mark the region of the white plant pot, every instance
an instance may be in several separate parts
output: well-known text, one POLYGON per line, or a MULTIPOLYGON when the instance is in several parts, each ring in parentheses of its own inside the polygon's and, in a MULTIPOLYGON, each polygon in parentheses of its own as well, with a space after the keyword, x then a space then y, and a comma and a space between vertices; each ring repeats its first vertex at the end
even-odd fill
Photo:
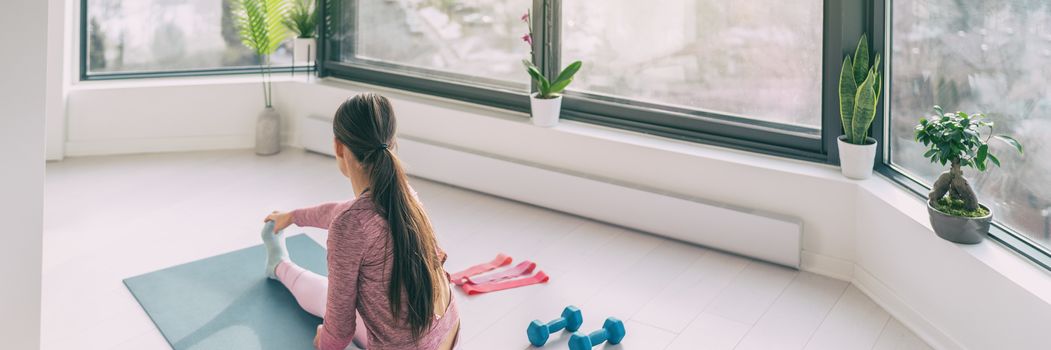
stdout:
POLYGON ((258 155, 271 155, 279 153, 281 149, 280 128, 280 115, 275 109, 267 107, 257 117, 255 152, 258 155))
POLYGON ((877 146, 876 140, 870 136, 866 138, 867 145, 857 145, 846 142, 845 135, 838 138, 838 145, 841 171, 844 176, 853 179, 861 180, 869 178, 872 174, 877 146))
POLYGON ((294 66, 309 66, 314 64, 317 53, 317 46, 315 38, 300 38, 296 37, 293 42, 293 62, 294 66))
POLYGON ((533 124, 542 127, 553 127, 557 125, 560 115, 562 96, 551 99, 542 99, 537 97, 538 93, 531 95, 531 112, 533 124))

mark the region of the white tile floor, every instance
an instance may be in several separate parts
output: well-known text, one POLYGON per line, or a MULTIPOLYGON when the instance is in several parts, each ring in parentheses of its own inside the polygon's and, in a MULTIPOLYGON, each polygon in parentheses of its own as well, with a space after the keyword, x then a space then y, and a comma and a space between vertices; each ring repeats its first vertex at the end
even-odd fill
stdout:
MULTIPOLYGON (((447 267, 451 272, 491 258, 497 251, 534 261, 553 278, 548 284, 471 297, 457 295, 463 318, 462 349, 526 349, 524 327, 533 318, 551 319, 568 303, 583 308, 586 330, 598 328, 606 315, 625 319, 628 334, 620 349, 929 349, 924 342, 848 283, 797 271, 416 178, 412 180, 431 215, 449 257, 447 267)), ((284 210, 350 197, 350 184, 340 176, 331 158, 292 149, 272 157, 256 157, 249 151, 230 151, 78 158, 48 164, 44 244, 43 349, 165 349, 168 345, 120 281, 124 278, 256 244, 262 217, 272 209, 284 210)), ((564 349, 568 337, 555 336, 546 348, 564 349)), ((324 231, 303 230, 322 243, 324 231)))

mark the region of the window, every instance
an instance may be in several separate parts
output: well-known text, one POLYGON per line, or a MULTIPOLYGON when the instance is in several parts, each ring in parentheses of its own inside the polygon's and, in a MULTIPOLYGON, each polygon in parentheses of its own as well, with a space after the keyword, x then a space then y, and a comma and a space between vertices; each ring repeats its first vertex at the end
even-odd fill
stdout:
POLYGON ((710 0, 672 0, 655 3, 643 1, 611 0, 601 6, 585 1, 562 1, 562 63, 580 59, 586 63, 572 89, 616 99, 638 100, 655 104, 710 111, 715 114, 737 116, 800 126, 816 130, 821 127, 821 109, 823 0, 783 1, 760 0, 738 1, 710 0))
POLYGON ((558 61, 585 60, 584 65, 563 101, 562 118, 580 120, 654 134, 812 160, 828 161, 823 131, 823 58, 827 43, 822 36, 825 0, 805 0, 788 4, 771 0, 751 0, 728 5, 716 0, 673 0, 659 5, 634 1, 604 1, 601 5, 585 1, 540 0, 402 1, 376 0, 327 0, 326 11, 331 15, 322 46, 321 74, 526 112, 529 108, 529 78, 519 61, 530 56, 530 48, 520 39, 529 29, 520 19, 526 10, 533 10, 535 61, 545 73, 561 68, 558 61))
POLYGON ((1003 167, 979 174, 972 171, 967 174, 983 203, 993 209, 995 218, 1010 229, 1019 232, 1044 247, 1051 247, 1051 163, 1051 89, 1046 82, 1051 73, 1051 6, 1048 2, 1000 0, 895 0, 892 9, 892 45, 889 140, 891 165, 896 169, 924 183, 930 184, 944 168, 930 164, 923 156, 922 146, 913 140, 913 129, 919 118, 932 114, 931 107, 937 103, 948 111, 983 112, 996 122, 996 132, 1014 135, 1027 149, 1023 156, 1003 145, 992 141, 991 146, 1003 162, 1003 167))
MULTIPOLYGON (((234 26, 232 16, 235 0, 83 0, 82 47, 84 61, 82 74, 84 78, 126 75, 131 74, 151 74, 211 70, 249 69, 259 63, 259 58, 249 49, 244 47, 234 26)), ((291 64, 291 46, 289 42, 271 57, 275 66, 291 64)))
POLYGON ((491 86, 526 91, 529 80, 522 67, 521 60, 529 57, 529 46, 519 38, 529 27, 519 19, 533 4, 528 0, 463 1, 429 0, 415 1, 360 0, 340 2, 345 6, 352 7, 354 11, 342 11, 344 16, 332 35, 341 38, 337 57, 340 62, 413 73, 436 78, 487 84, 491 86))

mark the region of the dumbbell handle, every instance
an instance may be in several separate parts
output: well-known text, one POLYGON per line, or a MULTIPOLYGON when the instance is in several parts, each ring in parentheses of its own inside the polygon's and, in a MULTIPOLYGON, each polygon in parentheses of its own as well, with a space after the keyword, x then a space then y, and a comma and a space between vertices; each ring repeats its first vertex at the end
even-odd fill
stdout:
POLYGON ((606 329, 599 329, 588 334, 589 339, 590 337, 591 344, 600 344, 604 342, 608 339, 609 333, 606 329))
POLYGON ((551 321, 546 324, 551 333, 554 333, 562 330, 566 327, 567 319, 563 317, 560 317, 551 321))

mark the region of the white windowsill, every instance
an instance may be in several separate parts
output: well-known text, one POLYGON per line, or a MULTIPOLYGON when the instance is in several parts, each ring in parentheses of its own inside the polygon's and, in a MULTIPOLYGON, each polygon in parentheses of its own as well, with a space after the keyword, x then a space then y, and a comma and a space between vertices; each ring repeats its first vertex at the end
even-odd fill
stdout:
MULTIPOLYGON (((174 77, 158 77, 115 79, 106 79, 74 81, 71 85, 71 90, 95 90, 156 87, 198 86, 217 85, 230 85, 254 83, 262 83, 262 77, 258 74, 247 73, 243 74, 213 75, 174 77)), ((298 72, 293 76, 290 72, 273 73, 272 81, 276 83, 296 81, 305 82, 318 79, 309 72, 298 72)))

